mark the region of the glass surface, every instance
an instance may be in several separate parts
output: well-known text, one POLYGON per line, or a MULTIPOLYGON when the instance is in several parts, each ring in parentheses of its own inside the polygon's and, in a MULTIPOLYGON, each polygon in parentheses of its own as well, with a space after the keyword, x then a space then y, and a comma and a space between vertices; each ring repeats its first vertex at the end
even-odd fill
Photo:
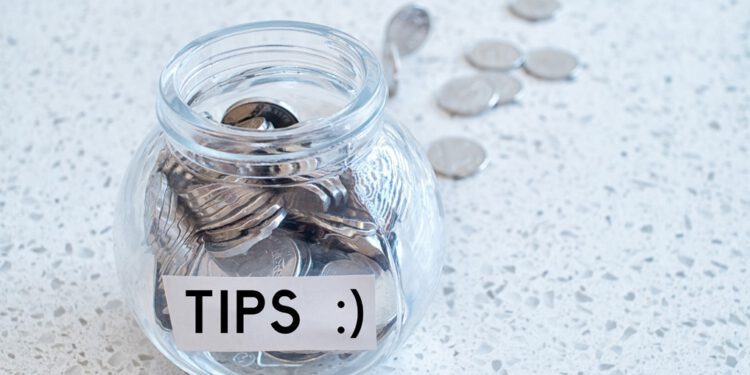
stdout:
POLYGON ((162 76, 157 111, 160 126, 147 136, 131 163, 120 192, 115 227, 116 261, 123 290, 144 332, 159 350, 185 371, 196 374, 313 373, 357 373, 382 361, 402 343, 423 315, 437 285, 442 261, 442 212, 433 173, 415 140, 395 119, 383 114, 386 92, 380 66, 373 54, 349 35, 322 26, 297 22, 275 21, 238 26, 207 35, 186 46, 167 66, 162 76), (376 317, 378 348, 370 352, 182 352, 175 347, 161 277, 165 275, 229 276, 233 277, 345 275, 350 274, 374 274, 376 281, 376 317), (219 123, 227 110, 238 101, 251 99, 277 103, 295 114, 300 123, 280 129, 254 130, 219 123))

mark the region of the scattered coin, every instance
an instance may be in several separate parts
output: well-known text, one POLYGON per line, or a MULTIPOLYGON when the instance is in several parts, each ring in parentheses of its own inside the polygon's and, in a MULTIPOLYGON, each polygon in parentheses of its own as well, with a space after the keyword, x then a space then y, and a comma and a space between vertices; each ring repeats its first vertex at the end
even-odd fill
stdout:
POLYGON ((478 115, 493 107, 497 104, 499 97, 492 83, 488 80, 479 75, 467 76, 452 79, 443 85, 438 92, 437 99, 439 105, 448 112, 458 115, 467 116, 478 115))
POLYGON ((406 56, 412 53, 422 46, 430 32, 431 24, 429 13, 424 7, 416 4, 408 4, 397 11, 391 19, 386 30, 386 44, 392 44, 396 46, 399 56, 406 56))
POLYGON ((267 128, 283 128, 291 126, 298 123, 298 118, 288 109, 283 104, 266 99, 244 99, 234 104, 227 109, 222 119, 222 123, 244 128, 264 130, 263 127, 267 128))
POLYGON ((382 52, 382 62, 388 88, 389 97, 393 97, 397 94, 398 88, 398 73, 400 69, 401 58, 414 52, 423 45, 430 31, 431 23, 429 14, 425 8, 415 4, 408 4, 397 11, 392 17, 387 25, 385 39, 382 52))
POLYGON ((523 55, 520 49, 511 43, 499 40, 485 40, 477 43, 470 49, 466 52, 466 58, 471 64, 480 69, 505 71, 517 68, 521 66, 523 62, 523 55))
POLYGON ((470 139, 462 137, 446 137, 433 142, 428 149, 428 157, 433 167, 437 173, 446 177, 457 179, 462 179, 473 175, 485 167, 488 162, 487 153, 484 147, 478 143, 470 139))
POLYGON ((530 21, 540 21, 553 17, 560 7, 560 3, 556 0, 513 0, 509 6, 511 11, 518 16, 530 21))
POLYGON ((567 51, 555 48, 540 48, 532 51, 528 53, 526 61, 524 65, 525 70, 530 74, 542 79, 553 80, 558 80, 571 79, 579 63, 576 56, 567 51))
POLYGON ((497 105, 498 105, 514 102, 523 87, 521 82, 517 79, 507 74, 498 72, 494 72, 492 73, 484 73, 485 78, 491 82, 494 87, 496 92, 498 95, 498 100, 497 105))
POLYGON ((393 97, 397 94, 398 86, 398 75, 400 68, 400 56, 396 45, 392 43, 386 43, 383 48, 383 55, 382 59, 384 72, 387 84, 389 97, 393 97))

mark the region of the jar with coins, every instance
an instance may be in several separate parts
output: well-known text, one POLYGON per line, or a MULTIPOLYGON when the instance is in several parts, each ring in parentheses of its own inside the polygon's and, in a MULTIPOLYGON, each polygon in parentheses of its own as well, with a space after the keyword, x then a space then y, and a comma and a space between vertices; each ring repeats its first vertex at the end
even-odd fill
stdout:
POLYGON ((373 53, 354 37, 324 26, 290 21, 272 21, 235 26, 203 36, 179 51, 161 74, 156 109, 158 125, 145 139, 128 167, 118 200, 115 228, 116 264, 124 293, 144 333, 165 356, 190 374, 358 373, 384 360, 404 342, 424 314, 437 285, 442 263, 442 210, 433 173, 413 136, 384 110, 388 91, 380 65, 373 53), (175 342, 175 313, 165 290, 165 279, 172 276, 240 278, 307 278, 338 275, 371 275, 374 279, 374 327, 376 346, 371 350, 181 350, 175 342))

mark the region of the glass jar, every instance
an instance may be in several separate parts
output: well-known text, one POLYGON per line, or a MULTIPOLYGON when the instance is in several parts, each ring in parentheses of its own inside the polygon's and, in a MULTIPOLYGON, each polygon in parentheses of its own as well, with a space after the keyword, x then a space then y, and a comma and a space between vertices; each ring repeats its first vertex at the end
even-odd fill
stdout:
POLYGON ((442 210, 433 173, 414 138, 394 119, 383 112, 387 91, 379 62, 363 44, 345 33, 319 25, 284 20, 241 25, 211 33, 190 43, 175 56, 162 73, 156 107, 159 128, 150 133, 135 154, 120 191, 115 226, 115 254, 121 285, 143 331, 161 352, 187 373, 357 373, 382 361, 405 340, 425 312, 437 283, 442 262, 442 210), (163 275, 244 277, 372 274, 375 278, 377 350, 349 352, 187 352, 176 347, 165 297, 163 275), (239 108, 246 122, 229 120, 239 108))

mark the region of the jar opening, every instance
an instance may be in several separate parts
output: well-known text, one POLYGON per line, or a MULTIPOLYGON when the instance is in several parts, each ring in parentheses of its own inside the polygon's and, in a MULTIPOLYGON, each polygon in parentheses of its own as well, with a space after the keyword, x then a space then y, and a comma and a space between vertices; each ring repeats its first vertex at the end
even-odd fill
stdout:
POLYGON ((372 52, 355 38, 329 27, 308 23, 288 21, 267 21, 236 26, 215 32, 197 39, 178 52, 162 73, 157 108, 158 117, 171 146, 193 161, 225 173, 259 177, 274 177, 309 173, 356 156, 359 150, 367 146, 377 126, 387 96, 380 65, 372 52), (259 100, 264 102, 277 103, 295 114, 300 123, 283 128, 262 130, 234 126, 220 123, 227 109, 243 100, 259 100))

